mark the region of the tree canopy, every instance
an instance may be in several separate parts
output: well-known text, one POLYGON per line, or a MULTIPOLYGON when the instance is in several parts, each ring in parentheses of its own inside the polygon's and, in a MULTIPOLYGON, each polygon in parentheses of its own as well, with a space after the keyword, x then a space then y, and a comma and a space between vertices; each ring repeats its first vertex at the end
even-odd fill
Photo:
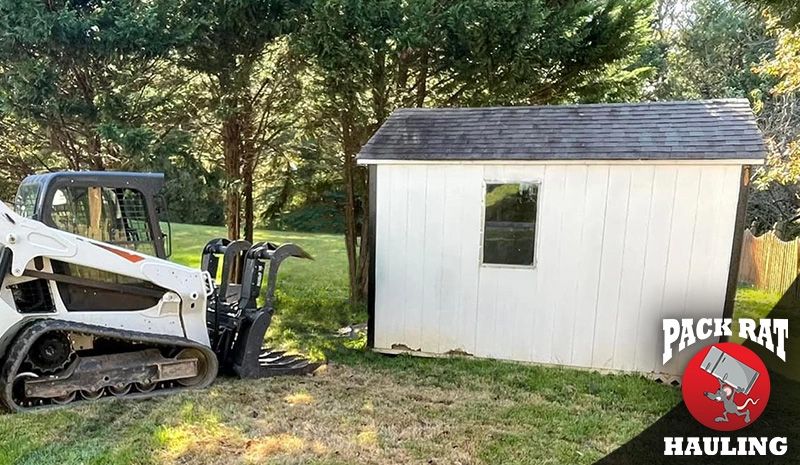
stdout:
POLYGON ((355 166, 356 153, 393 110, 402 107, 516 105, 735 97, 749 97, 770 142, 770 164, 756 174, 750 220, 757 229, 776 228, 791 237, 800 209, 800 142, 800 105, 800 37, 796 3, 783 0, 579 0, 561 3, 547 0, 119 0, 51 0, 36 2, 0 1, 0 175, 0 194, 10 200, 20 177, 38 171, 72 169, 165 171, 171 220, 228 225, 229 237, 251 237, 255 225, 345 232, 350 269, 351 299, 363 299, 369 248, 365 217, 369 202, 366 171, 355 166))
POLYGON ((635 86, 642 71, 635 69, 631 55, 636 55, 646 36, 646 13, 650 1, 636 1, 570 2, 556 5, 550 2, 525 0, 411 1, 387 0, 317 0, 312 3, 306 24, 293 39, 297 53, 309 60, 324 127, 337 139, 341 156, 345 198, 345 230, 353 300, 359 300, 365 290, 369 247, 363 219, 369 202, 365 172, 355 167, 355 154, 395 108, 413 106, 470 106, 528 104, 612 100, 624 94, 620 90, 635 86))

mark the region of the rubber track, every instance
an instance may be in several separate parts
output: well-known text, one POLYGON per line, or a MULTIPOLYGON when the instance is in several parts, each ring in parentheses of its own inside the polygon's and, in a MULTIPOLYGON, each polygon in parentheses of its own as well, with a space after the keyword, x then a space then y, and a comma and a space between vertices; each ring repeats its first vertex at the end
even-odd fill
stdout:
POLYGON ((72 322, 61 320, 41 319, 36 320, 20 330, 9 347, 0 374, 0 403, 8 410, 14 412, 23 412, 35 410, 46 410, 71 406, 77 403, 94 402, 111 399, 142 399, 171 394, 176 392, 204 388, 211 384, 217 376, 218 364, 216 356, 210 348, 185 338, 130 331, 72 322), (13 389, 14 379, 29 349, 40 336, 49 331, 65 331, 88 334, 109 339, 115 339, 129 343, 134 342, 174 348, 195 348, 206 354, 208 362, 208 374, 202 382, 192 387, 177 386, 173 387, 159 387, 149 393, 133 392, 120 397, 106 394, 96 401, 86 401, 79 396, 73 401, 62 405, 52 403, 28 407, 17 404, 13 399, 13 389))

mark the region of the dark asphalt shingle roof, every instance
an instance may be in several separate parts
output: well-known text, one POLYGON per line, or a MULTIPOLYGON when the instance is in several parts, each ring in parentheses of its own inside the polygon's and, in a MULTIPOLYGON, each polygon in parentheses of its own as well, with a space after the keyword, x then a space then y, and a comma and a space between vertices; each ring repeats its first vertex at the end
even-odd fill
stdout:
POLYGON ((729 99, 682 102, 478 108, 403 109, 395 111, 362 149, 358 157, 361 161, 376 160, 574 160, 579 159, 612 160, 656 159, 663 160, 710 159, 763 159, 765 152, 764 143, 747 99, 729 99))

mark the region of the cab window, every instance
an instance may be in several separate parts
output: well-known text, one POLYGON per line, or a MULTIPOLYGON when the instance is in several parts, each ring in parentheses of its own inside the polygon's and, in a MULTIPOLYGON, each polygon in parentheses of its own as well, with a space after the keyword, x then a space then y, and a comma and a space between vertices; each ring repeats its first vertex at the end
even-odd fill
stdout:
POLYGON ((144 197, 139 191, 126 188, 84 187, 68 186, 57 189, 52 197, 50 213, 51 221, 58 229, 82 236, 132 249, 146 254, 155 255, 153 235, 148 220, 144 197))

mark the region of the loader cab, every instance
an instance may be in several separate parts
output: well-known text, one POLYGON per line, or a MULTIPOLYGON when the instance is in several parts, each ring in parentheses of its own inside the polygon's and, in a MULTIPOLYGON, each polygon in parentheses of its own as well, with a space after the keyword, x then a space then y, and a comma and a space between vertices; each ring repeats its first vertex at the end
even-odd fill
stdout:
MULTIPOLYGON (((159 194, 164 185, 164 174, 156 173, 68 171, 27 176, 19 186, 15 200, 15 210, 20 215, 40 221, 48 226, 82 236, 116 245, 161 258, 167 258, 171 253, 171 237, 162 230, 159 216, 165 212, 165 206, 159 194)), ((169 223, 165 223, 169 232, 169 223)))

